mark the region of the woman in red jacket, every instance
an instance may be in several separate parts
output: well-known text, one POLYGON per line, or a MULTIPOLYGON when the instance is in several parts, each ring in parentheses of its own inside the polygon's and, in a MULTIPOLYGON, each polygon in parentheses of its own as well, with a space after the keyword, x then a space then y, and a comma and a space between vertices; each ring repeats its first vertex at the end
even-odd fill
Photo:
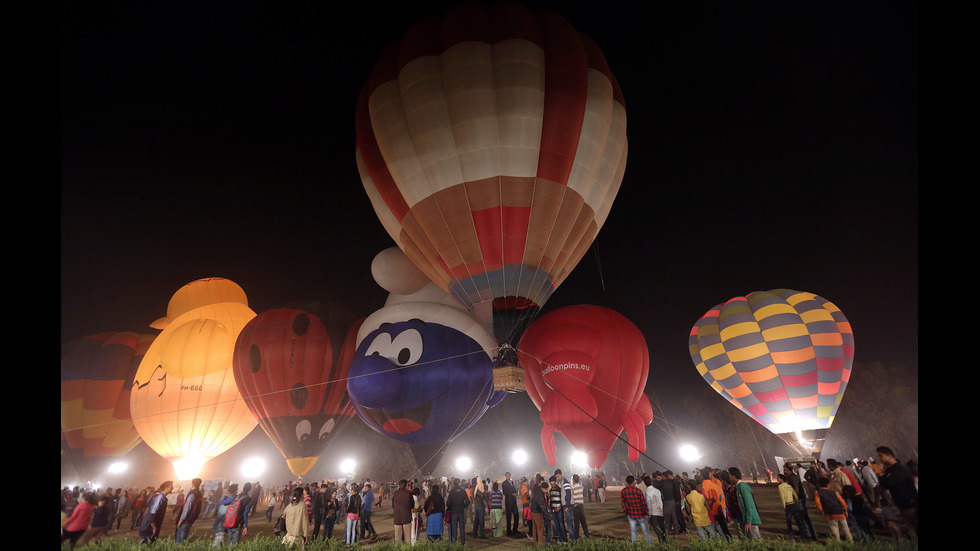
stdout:
POLYGON ((74 509, 71 514, 62 524, 63 531, 62 536, 62 542, 69 539, 72 548, 89 527, 94 510, 97 503, 97 499, 94 493, 88 492, 74 509))

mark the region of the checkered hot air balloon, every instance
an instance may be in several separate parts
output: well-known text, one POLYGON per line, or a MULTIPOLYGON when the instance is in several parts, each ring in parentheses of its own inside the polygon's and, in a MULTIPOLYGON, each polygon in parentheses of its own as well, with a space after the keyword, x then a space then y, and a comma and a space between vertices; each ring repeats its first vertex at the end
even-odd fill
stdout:
POLYGON ((515 2, 501 2, 487 8, 471 1, 451 9, 445 16, 422 20, 381 54, 359 99, 356 111, 356 160, 362 180, 378 217, 395 242, 428 277, 468 309, 498 342, 516 346, 525 327, 585 254, 606 219, 623 178, 627 154, 626 113, 620 88, 597 45, 555 12, 529 9, 515 2))
POLYGON ((734 298, 711 309, 701 317, 690 332, 689 349, 693 361, 701 376, 725 399, 785 441, 796 451, 818 457, 828 430, 832 424, 850 376, 854 354, 854 340, 851 326, 839 308, 825 299, 812 293, 783 289, 776 289, 734 298))

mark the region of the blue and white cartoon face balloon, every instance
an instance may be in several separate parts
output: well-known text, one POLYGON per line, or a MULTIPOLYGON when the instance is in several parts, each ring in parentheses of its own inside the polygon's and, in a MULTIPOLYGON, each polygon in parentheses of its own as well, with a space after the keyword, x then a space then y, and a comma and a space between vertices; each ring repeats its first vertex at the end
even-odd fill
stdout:
MULTIPOLYGON (((433 446, 449 442, 475 424, 489 408, 499 402, 506 393, 494 391, 492 368, 496 344, 475 319, 433 283, 428 282, 409 295, 392 293, 384 307, 364 320, 357 337, 357 350, 349 371, 348 390, 358 415, 366 424, 381 434, 414 446, 433 446)), ((378 259, 372 268, 379 283, 384 279, 377 274, 378 259)), ((399 249, 388 249, 384 254, 397 255, 399 249)), ((397 279, 388 274, 387 281, 397 279)))

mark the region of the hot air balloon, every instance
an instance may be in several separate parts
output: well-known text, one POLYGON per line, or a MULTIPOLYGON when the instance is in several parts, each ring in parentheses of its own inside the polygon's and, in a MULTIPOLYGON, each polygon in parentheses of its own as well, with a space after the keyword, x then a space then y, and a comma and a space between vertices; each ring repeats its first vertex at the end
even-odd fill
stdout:
POLYGON ((554 432, 560 432, 579 451, 585 453, 590 466, 597 469, 604 463, 612 447, 624 429, 627 435, 629 460, 636 461, 646 448, 645 427, 653 421, 652 406, 644 392, 649 370, 649 357, 646 342, 640 330, 624 316, 608 308, 592 305, 576 305, 558 309, 543 315, 530 326, 523 337, 519 351, 520 363, 525 368, 527 393, 539 411, 543 423, 542 442, 549 465, 556 465, 554 432))
POLYGON ((811 454, 818 459, 829 428, 832 424, 850 376, 854 353, 854 339, 850 325, 839 308, 824 298, 811 293, 785 289, 776 289, 734 298, 711 309, 701 317, 691 330, 689 341, 690 354, 698 371, 711 387, 737 408, 781 438, 797 453, 811 454))
POLYGON ((151 324, 162 330, 145 354, 134 379, 130 403, 134 424, 141 437, 155 452, 173 463, 178 480, 187 480, 197 475, 207 461, 232 447, 254 429, 256 421, 235 385, 232 360, 236 340, 243 327, 256 315, 248 306, 244 291, 233 281, 222 278, 205 278, 189 283, 177 291, 168 304, 167 316, 151 324))
POLYGON ((100 467, 92 464, 108 458, 124 456, 141 442, 130 412, 130 386, 140 362, 156 335, 129 332, 105 332, 73 340, 63 345, 61 353, 61 424, 63 436, 75 468, 90 479, 100 467))
POLYGON ((445 445, 474 425, 490 407, 500 402, 505 393, 494 391, 491 354, 496 348, 493 340, 463 308, 432 282, 412 275, 417 269, 409 263, 396 261, 403 254, 396 247, 380 253, 371 267, 377 281, 389 290, 398 290, 405 294, 391 292, 384 307, 366 318, 358 331, 356 352, 351 365, 347 387, 358 416, 376 432, 409 445, 423 474, 431 474, 445 450, 445 445), (397 276, 400 269, 405 269, 409 273, 397 276))
POLYGON ((402 250, 437 285, 460 302, 505 349, 516 347, 524 329, 587 251, 607 217, 623 177, 627 153, 626 116, 622 94, 599 48, 554 12, 530 10, 509 0, 488 8, 471 2, 455 7, 442 18, 428 18, 411 27, 403 39, 384 49, 359 97, 356 113, 356 160, 365 189, 382 224, 402 250))
POLYGON ((239 390, 260 425, 286 459, 287 465, 297 478, 306 475, 339 431, 355 414, 346 390, 347 376, 354 349, 354 339, 360 323, 346 317, 338 308, 318 303, 277 308, 259 314, 244 327, 237 340, 233 362, 235 379, 239 390))

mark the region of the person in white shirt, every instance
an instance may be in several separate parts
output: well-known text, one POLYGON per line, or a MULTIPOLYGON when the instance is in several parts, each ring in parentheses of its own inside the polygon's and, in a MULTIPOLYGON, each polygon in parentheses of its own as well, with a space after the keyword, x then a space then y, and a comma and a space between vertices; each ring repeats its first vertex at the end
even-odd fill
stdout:
POLYGON ((658 487, 652 483, 652 479, 646 475, 644 482, 646 486, 645 494, 649 513, 650 524, 657 537, 659 542, 664 543, 666 540, 666 528, 664 520, 664 513, 662 496, 658 487))

